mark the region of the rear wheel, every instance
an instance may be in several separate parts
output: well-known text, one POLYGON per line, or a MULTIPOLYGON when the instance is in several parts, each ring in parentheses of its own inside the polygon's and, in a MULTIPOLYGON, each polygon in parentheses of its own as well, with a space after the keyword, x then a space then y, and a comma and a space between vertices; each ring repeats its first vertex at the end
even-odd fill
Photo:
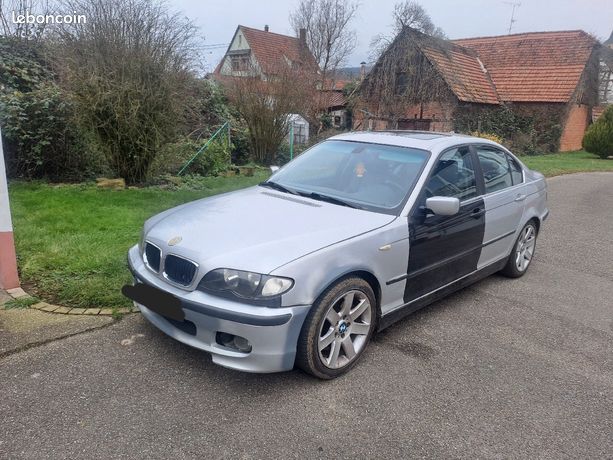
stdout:
POLYGON ((501 273, 508 277, 517 278, 523 276, 528 269, 535 252, 537 233, 537 228, 534 221, 529 221, 524 227, 520 233, 506 265, 501 271, 501 273))
POLYGON ((376 300, 371 287, 364 279, 352 277, 341 281, 327 290, 313 306, 306 319, 298 342, 297 365, 305 371, 319 378, 331 379, 342 375, 354 366, 371 339, 376 320, 376 300))

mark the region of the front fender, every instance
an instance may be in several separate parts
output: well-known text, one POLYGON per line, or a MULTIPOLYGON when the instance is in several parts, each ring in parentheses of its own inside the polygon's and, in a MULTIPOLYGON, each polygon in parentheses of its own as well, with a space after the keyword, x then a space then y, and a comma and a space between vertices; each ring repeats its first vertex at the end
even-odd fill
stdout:
POLYGON ((399 218, 387 226, 326 247, 277 268, 270 274, 293 278, 296 284, 288 293, 283 295, 282 306, 313 304, 323 291, 339 279, 351 273, 361 271, 373 275, 381 288, 381 307, 383 311, 402 302, 404 291, 404 283, 397 283, 387 286, 386 281, 406 274, 408 262, 408 226, 405 218, 399 218))

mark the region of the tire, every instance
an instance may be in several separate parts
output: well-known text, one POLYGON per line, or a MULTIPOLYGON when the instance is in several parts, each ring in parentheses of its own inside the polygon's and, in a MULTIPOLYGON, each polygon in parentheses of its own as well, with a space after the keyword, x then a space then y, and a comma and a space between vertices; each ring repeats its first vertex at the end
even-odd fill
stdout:
POLYGON ((364 279, 357 277, 351 277, 341 280, 326 290, 315 303, 307 316, 298 340, 297 349, 296 365, 306 372, 321 379, 333 379, 349 371, 357 362, 369 343, 375 328, 377 317, 377 308, 375 295, 371 287, 364 279))
POLYGON ((502 274, 510 278, 518 278, 522 276, 527 272, 535 253, 536 247, 536 241, 538 233, 537 227, 535 222, 531 220, 523 227, 517 239, 505 266, 501 271, 502 274))

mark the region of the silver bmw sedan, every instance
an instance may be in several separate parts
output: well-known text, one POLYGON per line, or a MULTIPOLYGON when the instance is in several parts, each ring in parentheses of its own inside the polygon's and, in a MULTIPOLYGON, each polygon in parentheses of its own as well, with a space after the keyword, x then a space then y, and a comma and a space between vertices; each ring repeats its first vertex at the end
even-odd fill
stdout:
POLYGON ((288 371, 296 366, 317 377, 329 380, 346 372, 359 361, 374 333, 420 308, 493 273, 500 272, 512 278, 524 276, 534 255, 537 236, 548 214, 546 183, 542 175, 529 169, 507 149, 489 140, 447 133, 392 131, 351 133, 332 137, 305 152, 258 186, 187 203, 146 220, 140 242, 129 250, 128 260, 135 282, 122 289, 151 323, 175 339, 210 353, 215 364, 250 372, 288 371))

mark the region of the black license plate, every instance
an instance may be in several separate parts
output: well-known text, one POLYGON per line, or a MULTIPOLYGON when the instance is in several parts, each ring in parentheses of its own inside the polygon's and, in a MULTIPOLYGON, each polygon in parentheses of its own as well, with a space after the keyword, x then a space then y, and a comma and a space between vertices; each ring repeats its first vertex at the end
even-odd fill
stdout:
POLYGON ((178 321, 182 321, 186 318, 184 312, 181 306, 181 300, 171 294, 154 287, 140 283, 133 285, 125 285, 122 290, 123 295, 157 313, 168 318, 178 321))

